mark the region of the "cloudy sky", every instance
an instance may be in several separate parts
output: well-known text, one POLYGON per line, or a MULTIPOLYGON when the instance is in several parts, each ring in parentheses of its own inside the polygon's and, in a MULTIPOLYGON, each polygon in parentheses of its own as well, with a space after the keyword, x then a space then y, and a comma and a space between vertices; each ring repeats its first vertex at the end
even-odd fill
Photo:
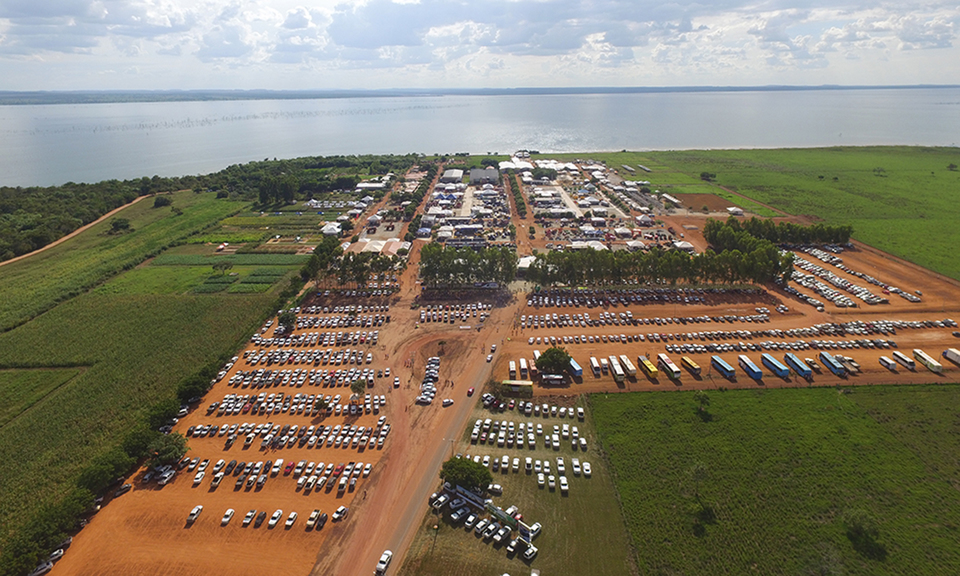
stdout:
POLYGON ((723 0, 704 2, 685 0, 319 0, 304 5, 302 0, 0 0, 0 90, 256 88, 273 89, 749 85, 784 84, 960 84, 960 51, 957 46, 960 2, 923 1, 723 0))

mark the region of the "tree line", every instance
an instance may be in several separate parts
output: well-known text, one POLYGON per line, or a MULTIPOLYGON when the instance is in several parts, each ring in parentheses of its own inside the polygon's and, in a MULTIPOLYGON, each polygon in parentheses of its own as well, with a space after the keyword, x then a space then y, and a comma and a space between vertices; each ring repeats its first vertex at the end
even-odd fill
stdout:
POLYGON ((762 219, 755 217, 742 221, 730 216, 726 223, 709 218, 705 224, 703 232, 706 240, 713 246, 719 249, 743 249, 744 244, 753 244, 755 240, 764 240, 777 244, 847 244, 853 233, 853 227, 849 225, 830 226, 818 223, 808 227, 784 221, 777 223, 770 219, 762 219))
POLYGON ((470 286, 476 283, 496 282, 503 286, 512 281, 516 275, 518 259, 515 250, 493 247, 476 250, 469 248, 449 248, 436 243, 432 243, 422 247, 420 255, 420 276, 424 286, 454 288, 470 286))
POLYGON ((677 250, 664 250, 657 247, 647 252, 610 251, 606 250, 554 251, 539 255, 526 273, 527 279, 540 285, 577 285, 622 284, 627 282, 652 283, 663 281, 673 284, 680 282, 692 284, 715 283, 731 284, 738 283, 750 283, 763 284, 778 279, 789 273, 792 267, 792 256, 783 256, 775 246, 770 245, 751 251, 728 250, 718 253, 711 250, 693 255, 677 250))

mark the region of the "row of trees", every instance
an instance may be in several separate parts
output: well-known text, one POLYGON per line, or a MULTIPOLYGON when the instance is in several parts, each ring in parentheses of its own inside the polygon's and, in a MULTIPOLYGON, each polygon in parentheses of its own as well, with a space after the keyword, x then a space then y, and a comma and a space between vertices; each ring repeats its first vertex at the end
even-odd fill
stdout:
POLYGON ((672 284, 679 282, 694 283, 767 283, 789 274, 792 266, 792 255, 782 256, 776 246, 768 245, 751 251, 729 250, 717 253, 710 250, 694 255, 675 250, 666 251, 658 248, 645 252, 581 250, 540 254, 527 272, 527 279, 541 285, 574 285, 619 284, 629 281, 648 283, 664 280, 672 284))
POLYGON ((448 248, 432 242, 421 249, 420 276, 425 286, 433 287, 461 287, 480 282, 496 282, 504 286, 516 277, 518 259, 516 253, 511 249, 494 247, 475 250, 468 248, 448 248))
POLYGON ((408 201, 412 203, 404 208, 404 219, 408 221, 413 218, 419 205, 432 188, 434 180, 438 171, 438 166, 435 164, 430 164, 426 166, 425 175, 418 186, 413 192, 407 193, 396 193, 391 197, 393 202, 399 204, 408 201))
POLYGON ((742 235, 746 234, 755 239, 764 240, 777 244, 844 244, 848 242, 853 233, 853 227, 849 225, 830 226, 818 223, 809 227, 783 221, 776 223, 770 219, 762 219, 754 217, 744 221, 731 217, 725 222, 708 219, 704 227, 704 238, 717 249, 744 249, 743 243, 753 243, 742 235))
POLYGON ((506 175, 503 179, 506 191, 512 195, 514 199, 518 214, 522 218, 526 218, 527 208, 521 191, 521 187, 517 182, 515 177, 512 173, 506 175))

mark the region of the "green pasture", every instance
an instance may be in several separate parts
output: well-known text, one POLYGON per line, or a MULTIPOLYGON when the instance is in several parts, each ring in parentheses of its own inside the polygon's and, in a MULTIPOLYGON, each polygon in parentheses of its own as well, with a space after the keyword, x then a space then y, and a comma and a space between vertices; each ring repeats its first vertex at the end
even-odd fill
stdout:
POLYGON ((600 574, 611 576, 635 574, 629 542, 618 506, 613 482, 598 450, 591 420, 526 417, 514 411, 494 415, 479 407, 473 417, 539 423, 551 432, 554 424, 566 423, 579 428, 580 432, 588 441, 588 450, 573 452, 566 440, 559 451, 545 448, 543 438, 538 436, 537 448, 500 448, 493 444, 478 445, 469 443, 470 424, 456 451, 471 455, 507 456, 520 458, 520 472, 493 472, 494 482, 504 486, 503 496, 493 496, 494 501, 503 508, 517 504, 527 523, 541 522, 543 532, 534 542, 540 552, 530 563, 520 556, 507 555, 505 543, 496 545, 451 522, 448 509, 441 518, 431 511, 427 513, 399 574, 403 576, 475 576, 509 574, 529 574, 532 567, 546 574, 600 574), (536 474, 524 472, 524 458, 528 457, 550 461, 552 473, 557 476, 556 456, 563 457, 570 486, 569 495, 563 496, 559 489, 538 488, 536 474), (572 473, 572 456, 592 464, 592 477, 576 476, 572 473))
POLYGON ((144 200, 120 212, 117 217, 129 219, 132 231, 116 235, 106 234, 111 226, 110 220, 98 224, 68 241, 23 260, 3 266, 0 278, 0 331, 8 330, 52 308, 58 303, 78 295, 180 240, 209 226, 240 209, 243 204, 222 199, 217 200, 213 193, 197 194, 187 191, 173 194, 174 205, 183 210, 182 215, 176 215, 167 208, 153 208, 150 200, 144 200))
POLYGON ((265 285, 265 288, 255 290, 261 292, 265 291, 288 274, 296 270, 295 266, 282 267, 271 269, 271 273, 264 275, 262 267, 248 266, 237 266, 229 270, 228 274, 222 274, 204 266, 171 266, 152 265, 135 268, 108 281, 94 290, 99 294, 163 294, 208 293, 225 291, 228 285, 238 282, 265 285), (220 291, 206 288, 211 285, 220 285, 220 291))
POLYGON ((960 572, 960 547, 956 546, 960 519, 960 407, 960 386, 916 386, 912 387, 857 387, 848 391, 828 388, 711 392, 706 414, 699 414, 693 393, 594 395, 589 398, 599 435, 613 472, 641 574, 950 574, 960 572), (849 533, 847 517, 862 512, 874 520, 879 533, 871 539, 849 533))

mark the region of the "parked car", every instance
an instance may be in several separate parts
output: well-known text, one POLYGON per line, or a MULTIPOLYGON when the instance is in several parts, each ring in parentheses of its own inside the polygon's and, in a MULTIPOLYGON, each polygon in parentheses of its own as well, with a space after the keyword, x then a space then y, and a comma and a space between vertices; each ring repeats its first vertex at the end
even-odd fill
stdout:
POLYGON ((192 509, 187 518, 187 523, 192 523, 196 521, 203 509, 203 505, 197 505, 192 509))
POLYGON ((379 575, 385 573, 392 559, 393 553, 389 550, 385 550, 381 556, 375 568, 375 573, 379 575))
POLYGON ((332 516, 332 521, 338 521, 343 519, 347 516, 348 512, 348 508, 344 506, 339 506, 332 516))
POLYGON ((234 515, 235 510, 231 508, 226 510, 224 516, 222 517, 221 524, 222 526, 226 526, 231 520, 234 515))
POLYGON ((268 528, 274 528, 279 521, 282 517, 283 512, 280 508, 274 512, 270 519, 268 523, 268 528))

